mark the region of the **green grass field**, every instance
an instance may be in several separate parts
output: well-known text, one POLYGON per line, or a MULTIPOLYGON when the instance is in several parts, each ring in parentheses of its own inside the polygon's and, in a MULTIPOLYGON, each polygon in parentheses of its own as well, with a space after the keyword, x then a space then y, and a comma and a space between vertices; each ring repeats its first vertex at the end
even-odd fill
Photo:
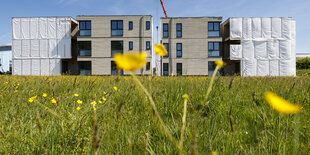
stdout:
MULTIPOLYGON (((92 153, 103 154, 178 154, 178 150, 164 134, 152 117, 153 111, 145 94, 134 84, 132 77, 68 76, 44 77, 32 77, 0 76, 0 154, 88 154, 92 153), (29 102, 29 97, 38 96, 33 102, 29 102), (97 102, 95 113, 91 102, 97 102), (107 99, 103 103, 99 103, 103 96, 107 99), (57 103, 51 103, 52 97, 56 99, 57 103), (83 100, 82 104, 77 103, 78 99, 83 100), (47 97, 42 97, 43 93, 47 93, 47 97), (117 91, 112 87, 118 87, 117 91), (80 94, 76 98, 75 94, 80 94)), ((186 93, 189 97, 186 129, 184 143, 184 151, 189 154, 210 154, 213 150, 220 154, 309 154, 310 150, 310 75, 300 77, 266 77, 258 78, 220 77, 216 79, 208 101, 204 101, 210 78, 206 77, 138 77, 152 95, 156 103, 158 110, 173 136, 179 139, 182 125, 183 105, 182 95, 186 93), (302 105, 304 109, 302 113, 293 115, 286 115, 280 114, 273 110, 265 100, 263 95, 267 91, 271 91, 293 103, 302 105)))

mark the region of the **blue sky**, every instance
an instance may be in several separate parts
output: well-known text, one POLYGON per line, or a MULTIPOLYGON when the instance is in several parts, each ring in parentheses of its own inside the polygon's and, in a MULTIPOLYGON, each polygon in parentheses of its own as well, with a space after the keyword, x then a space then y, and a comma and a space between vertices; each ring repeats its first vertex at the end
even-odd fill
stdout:
MULTIPOLYGON (((293 17, 297 22, 297 53, 310 52, 309 40, 310 36, 310 0, 229 0, 164 0, 168 13, 170 17, 222 16, 224 21, 229 17, 293 17)), ((75 18, 78 15, 132 15, 142 14, 153 15, 154 24, 159 24, 159 18, 164 16, 160 3, 160 0, 3 0, 1 4, 0 23, 0 45, 11 43, 11 17, 53 16, 71 16, 75 18)))

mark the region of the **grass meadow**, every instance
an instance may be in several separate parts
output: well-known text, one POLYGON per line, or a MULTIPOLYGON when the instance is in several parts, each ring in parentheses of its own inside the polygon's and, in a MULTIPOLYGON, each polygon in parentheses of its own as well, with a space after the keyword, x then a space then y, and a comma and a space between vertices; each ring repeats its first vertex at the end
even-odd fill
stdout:
MULTIPOLYGON (((154 119, 154 113, 145 94, 135 84, 132 77, 73 76, 36 77, 0 76, 0 154, 179 154, 178 150, 162 131, 154 119), (28 99, 37 96, 32 102, 28 99), (43 97, 44 92, 47 96, 43 97)), ((189 94, 186 123, 186 129, 184 139, 184 154, 210 154, 214 151, 220 154, 310 154, 310 76, 300 76, 298 77, 262 77, 258 78, 228 77, 217 77, 207 102, 205 98, 210 79, 209 77, 138 77, 152 96, 163 120, 174 137, 180 140, 183 110, 183 94, 189 94), (264 99, 265 91, 271 91, 293 103, 302 105, 304 109, 302 113, 293 115, 284 115, 274 111, 264 99)))

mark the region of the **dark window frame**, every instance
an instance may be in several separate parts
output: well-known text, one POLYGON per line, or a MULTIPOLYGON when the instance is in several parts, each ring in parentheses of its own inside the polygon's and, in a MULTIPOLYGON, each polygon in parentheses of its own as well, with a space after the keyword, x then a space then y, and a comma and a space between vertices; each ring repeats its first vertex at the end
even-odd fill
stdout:
POLYGON ((79 22, 79 36, 91 36, 91 28, 92 27, 91 20, 82 20, 80 21, 79 22), (89 31, 90 33, 89 35, 81 35, 81 30, 84 31, 89 31), (89 24, 90 25, 87 24, 88 22, 89 24))
POLYGON ((148 63, 147 61, 146 66, 146 71, 149 71, 151 67, 149 66, 151 66, 149 61, 148 63))
POLYGON ((129 41, 129 50, 133 50, 133 41, 129 41))
POLYGON ((165 76, 169 76, 169 69, 169 63, 163 63, 162 68, 163 72, 162 75, 165 76), (167 69, 167 71, 166 71, 165 70, 166 67, 167 69), (167 72, 168 74, 166 74, 164 73, 167 72), (166 66, 165 67, 165 65, 166 65, 166 66))
POLYGON ((146 41, 146 50, 150 50, 151 48, 150 41, 146 41))
POLYGON ((163 43, 163 44, 165 47, 167 51, 167 54, 164 56, 162 57, 167 58, 169 57, 169 43, 163 43), (167 45, 167 46, 166 47, 166 45, 167 45))
POLYGON ((176 63, 176 71, 177 71, 177 76, 182 76, 182 69, 183 69, 182 63, 176 63), (179 68, 179 67, 181 67, 179 68), (180 65, 180 66, 179 66, 180 65), (181 70, 180 70, 181 69, 181 70), (179 72, 180 71, 180 72, 179 72))
POLYGON ((150 30, 150 21, 146 21, 146 30, 150 30))
POLYGON ((123 20, 111 20, 111 36, 123 36, 123 28, 124 30, 123 24, 123 20), (121 34, 119 35, 113 35, 113 31, 121 31, 121 34), (113 28, 113 22, 116 22, 116 28, 113 28), (119 24, 121 22, 120 26, 121 25, 122 25, 120 29, 119 24))
POLYGON ((208 53, 208 57, 221 57, 221 42, 208 42, 208 53), (218 51, 218 56, 215 56, 209 55, 210 52, 215 52, 213 51, 218 51), (215 44, 218 44, 218 49, 215 49, 215 44), (210 46, 212 43, 212 47, 210 46))
POLYGON ((169 38, 169 24, 167 23, 163 23, 163 38, 169 38), (165 30, 165 25, 167 27, 165 30), (165 35, 166 34, 168 35, 165 35))
POLYGON ((133 21, 129 21, 128 25, 129 27, 128 26, 129 30, 133 30, 133 21))
POLYGON ((113 57, 115 53, 113 54, 112 42, 121 42, 122 46, 122 52, 115 52, 118 53, 122 53, 123 55, 124 51, 124 41, 122 40, 112 40, 111 43, 111 57, 113 57))
POLYGON ((219 37, 220 37, 220 23, 222 22, 208 22, 208 37, 212 38, 219 37), (209 32, 218 32, 218 35, 214 36, 215 35, 210 35, 211 33, 209 32), (215 24, 219 25, 218 26, 218 27, 215 28, 215 24))
POLYGON ((182 23, 177 23, 176 26, 176 38, 182 38, 182 23), (178 29, 178 25, 180 25, 180 30, 178 29), (180 36, 178 35, 180 32, 180 36), (179 32, 179 33, 178 34, 178 32, 179 32))
POLYGON ((182 58, 182 54, 183 56, 182 51, 182 43, 176 43, 176 51, 177 49, 176 54, 177 58, 182 58), (178 54, 180 51, 181 55, 179 56, 178 54), (177 45, 180 45, 180 49, 178 48, 179 46, 177 45))
MULTIPOLYGON (((89 69, 90 71, 89 75, 92 75, 92 61, 78 61, 78 71, 79 75, 83 75, 81 73, 81 67, 82 63, 88 63, 91 65, 89 67, 91 68, 89 69)), ((83 64, 86 65, 88 64, 83 64)), ((86 66, 85 68, 87 68, 86 66)))
POLYGON ((79 41, 77 42, 78 46, 78 56, 85 57, 91 57, 92 55, 92 42, 90 41, 79 41), (89 45, 90 49, 83 49, 86 50, 90 50, 90 55, 82 55, 80 54, 81 46, 82 46, 81 43, 91 43, 89 45))
POLYGON ((111 75, 113 76, 114 74, 114 76, 118 74, 118 71, 120 75, 124 75, 124 71, 123 70, 119 70, 119 69, 116 64, 115 61, 111 61, 111 75), (116 71, 115 75, 114 73, 113 75, 113 71, 116 71), (115 68, 117 70, 114 70, 114 66, 115 68))

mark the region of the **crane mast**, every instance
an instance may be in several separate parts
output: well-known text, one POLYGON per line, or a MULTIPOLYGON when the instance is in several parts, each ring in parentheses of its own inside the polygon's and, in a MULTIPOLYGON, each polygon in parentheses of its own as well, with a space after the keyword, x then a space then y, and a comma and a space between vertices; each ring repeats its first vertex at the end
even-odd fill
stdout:
POLYGON ((163 0, 160 0, 164 13, 166 18, 168 18, 168 14, 165 7, 163 0))

